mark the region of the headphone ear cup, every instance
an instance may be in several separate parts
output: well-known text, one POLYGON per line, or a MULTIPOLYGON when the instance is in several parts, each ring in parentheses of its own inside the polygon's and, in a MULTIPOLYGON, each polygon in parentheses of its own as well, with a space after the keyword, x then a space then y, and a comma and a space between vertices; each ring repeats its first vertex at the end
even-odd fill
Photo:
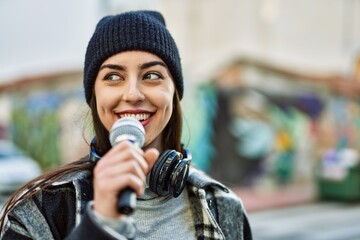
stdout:
POLYGON ((171 195, 175 197, 179 196, 183 190, 185 186, 189 171, 190 159, 183 159, 181 154, 174 150, 165 150, 161 155, 157 161, 156 161, 150 174, 149 185, 150 189, 155 193, 161 196, 171 195))
POLYGON ((169 154, 167 159, 164 163, 163 167, 160 172, 158 180, 158 187, 160 187, 161 188, 157 191, 162 191, 162 195, 164 196, 169 195, 173 195, 175 190, 174 187, 173 183, 172 178, 174 175, 175 167, 178 165, 180 158, 182 155, 178 153, 178 152, 174 150, 169 150, 171 151, 169 154))
POLYGON ((172 189, 172 194, 175 198, 179 196, 185 187, 186 183, 189 173, 189 169, 190 161, 187 159, 181 159, 173 169, 170 181, 170 185, 172 189))
POLYGON ((155 163, 151 171, 150 175, 149 186, 152 191, 157 194, 163 196, 167 195, 162 188, 162 183, 165 177, 166 173, 165 171, 164 173, 164 166, 166 163, 166 161, 171 153, 171 150, 165 150, 160 156, 158 160, 155 163))

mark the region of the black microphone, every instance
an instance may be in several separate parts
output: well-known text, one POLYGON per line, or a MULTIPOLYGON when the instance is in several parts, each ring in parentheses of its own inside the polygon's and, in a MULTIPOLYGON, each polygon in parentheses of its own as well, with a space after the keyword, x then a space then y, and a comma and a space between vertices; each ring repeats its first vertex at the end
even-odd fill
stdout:
MULTIPOLYGON (((144 128, 141 123, 137 119, 130 117, 119 118, 113 125, 109 137, 111 145, 114 146, 122 141, 129 141, 134 144, 141 148, 144 144, 145 138, 145 132, 144 128)), ((136 195, 134 191, 130 188, 126 188, 126 189, 119 193, 118 197, 117 208, 119 213, 128 215, 132 213, 136 205, 136 195)))

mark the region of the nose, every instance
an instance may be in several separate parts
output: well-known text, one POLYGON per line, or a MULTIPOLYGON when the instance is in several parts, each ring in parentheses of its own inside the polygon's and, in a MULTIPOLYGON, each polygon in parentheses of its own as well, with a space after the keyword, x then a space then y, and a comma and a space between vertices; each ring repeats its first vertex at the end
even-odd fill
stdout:
POLYGON ((129 81, 127 85, 126 89, 124 89, 123 100, 125 101, 132 102, 136 102, 144 100, 144 95, 141 90, 138 82, 136 81, 129 81))

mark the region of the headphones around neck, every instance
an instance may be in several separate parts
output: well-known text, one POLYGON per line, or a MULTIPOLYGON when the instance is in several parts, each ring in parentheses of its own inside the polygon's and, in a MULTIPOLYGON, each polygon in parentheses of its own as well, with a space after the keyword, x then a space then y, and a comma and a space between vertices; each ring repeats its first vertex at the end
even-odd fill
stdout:
MULTIPOLYGON (((189 169, 192 156, 188 149, 184 148, 184 154, 180 153, 175 150, 168 149, 163 152, 155 163, 150 173, 149 186, 152 191, 160 196, 169 196, 178 197, 181 193, 185 187, 186 183, 189 173, 189 169)), ((90 148, 89 160, 94 162, 98 161, 101 157, 96 153, 95 146, 95 139, 94 137, 91 143, 90 148)))

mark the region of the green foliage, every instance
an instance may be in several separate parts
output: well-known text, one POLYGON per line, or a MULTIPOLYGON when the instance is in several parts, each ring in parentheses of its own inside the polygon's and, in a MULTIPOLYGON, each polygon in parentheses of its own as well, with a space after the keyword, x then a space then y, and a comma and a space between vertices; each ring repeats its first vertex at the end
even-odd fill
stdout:
POLYGON ((25 152, 39 163, 43 170, 47 170, 59 165, 60 156, 59 145, 59 141, 60 129, 57 111, 55 109, 45 108, 41 108, 36 111, 32 111, 35 109, 28 109, 24 103, 23 104, 19 104, 13 109, 12 116, 12 120, 13 124, 12 129, 12 137, 14 142, 25 152))

